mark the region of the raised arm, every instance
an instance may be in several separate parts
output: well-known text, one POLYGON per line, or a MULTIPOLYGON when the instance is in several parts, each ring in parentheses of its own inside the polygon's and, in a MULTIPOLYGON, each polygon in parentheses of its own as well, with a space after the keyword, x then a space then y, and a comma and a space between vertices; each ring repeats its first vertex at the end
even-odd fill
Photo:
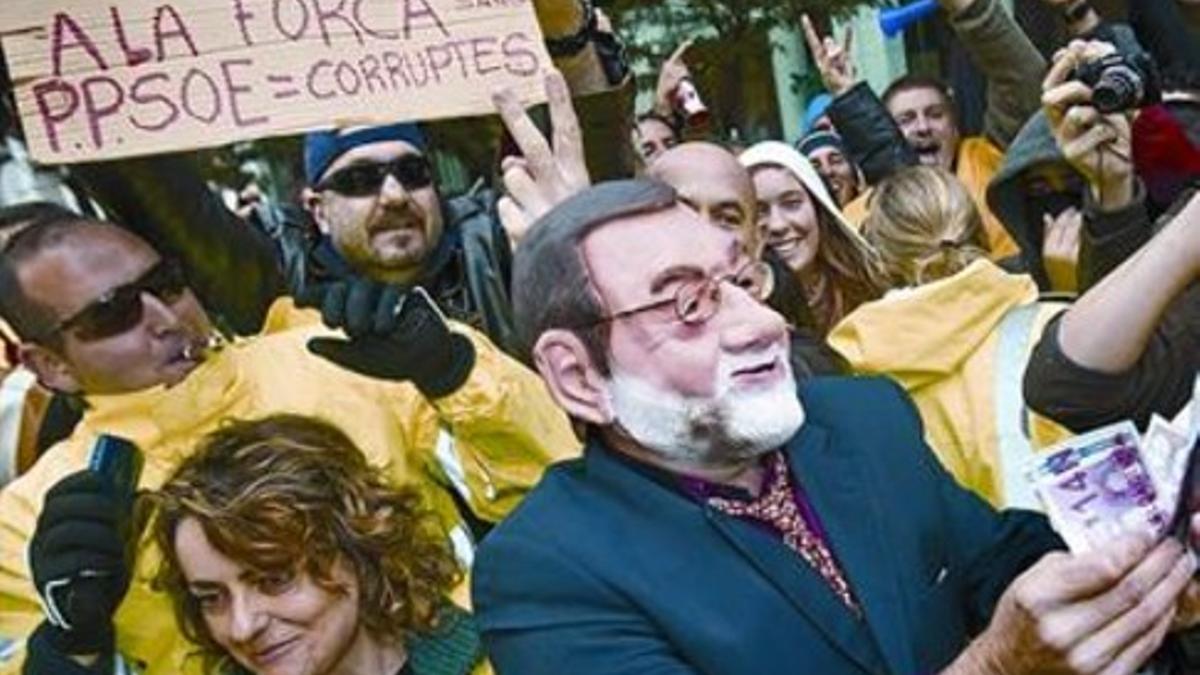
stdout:
POLYGON ((609 180, 632 176, 635 164, 634 152, 629 141, 633 130, 635 88, 619 42, 606 17, 593 3, 582 0, 535 0, 534 6, 555 66, 565 79, 580 119, 588 167, 597 180, 609 180))
POLYGON ((901 168, 916 165, 919 161, 916 153, 906 140, 883 103, 865 81, 860 79, 850 52, 853 34, 849 27, 841 43, 829 36, 822 37, 815 29, 809 17, 803 16, 803 25, 805 36, 814 61, 826 88, 835 98, 827 111, 831 121, 840 134, 853 162, 861 168, 868 184, 875 184, 901 168))
POLYGON ((552 137, 547 139, 536 126, 513 92, 508 89, 495 94, 494 101, 503 122, 521 154, 505 158, 501 165, 502 177, 506 193, 497 203, 497 212, 506 232, 515 248, 531 225, 557 204, 590 185, 591 181, 586 163, 580 124, 562 76, 552 71, 544 78, 552 130, 552 137))
MULTIPOLYGON (((1025 375, 1025 398, 1031 408, 1071 428, 1082 430, 1127 418, 1144 425, 1153 411, 1172 417, 1192 394, 1192 385, 1200 360, 1200 287, 1193 283, 1200 271, 1200 249, 1195 231, 1200 222, 1200 199, 1194 195, 1171 215, 1162 231, 1085 293, 1057 324, 1052 324, 1034 351, 1025 375)), ((1061 52, 1046 79, 1046 115, 1064 155, 1090 184, 1087 210, 1094 212, 1088 230, 1098 228, 1107 249, 1084 276, 1095 278, 1150 235, 1140 193, 1128 167, 1129 123, 1122 115, 1101 115, 1087 103, 1090 93, 1084 84, 1064 78, 1082 59, 1096 57, 1098 48, 1111 49, 1108 44, 1076 42, 1061 52)))
POLYGON ((1040 91, 1037 85, 1046 73, 1046 62, 999 0, 938 0, 950 18, 950 24, 974 63, 983 73, 987 82, 987 106, 984 119, 984 134, 1000 148, 1007 148, 1026 121, 1040 106, 1040 91))
MULTIPOLYGON (((1132 153, 1128 119, 1120 114, 1102 115, 1087 103, 1092 93, 1082 82, 1065 81, 1068 73, 1081 63, 1101 55, 1105 44, 1075 42, 1060 55, 1046 79, 1045 101, 1047 118, 1065 157, 1088 180, 1091 196, 1099 209, 1111 211, 1129 206, 1134 200, 1135 183, 1129 158, 1132 153)), ((1129 314, 1101 314, 1099 318, 1126 319, 1134 330, 1107 332, 1081 329, 1079 318, 1066 318, 1063 325, 1063 343, 1078 364, 1110 372, 1119 372, 1132 366, 1143 350, 1156 319, 1168 303, 1196 273, 1200 259, 1193 250, 1196 246, 1183 246, 1173 251, 1162 251, 1162 243, 1144 252, 1168 266, 1158 290, 1133 306, 1127 304, 1143 295, 1139 275, 1126 271, 1123 276, 1130 281, 1106 286, 1108 292, 1089 294, 1076 305, 1087 318, 1089 310, 1105 312, 1129 310, 1129 314)), ((1176 219, 1180 224, 1163 233, 1165 242, 1185 244, 1190 232, 1189 221, 1196 218, 1200 205, 1193 201, 1197 208, 1183 213, 1176 219)), ((1090 330, 1104 323, 1089 323, 1090 330)))
POLYGON ((535 0, 534 5, 538 20, 556 68, 563 74, 575 95, 590 94, 608 89, 611 85, 606 75, 601 52, 594 38, 598 19, 593 6, 580 0, 535 0))
POLYGON ((1092 103, 1092 90, 1084 83, 1071 78, 1070 74, 1082 63, 1110 53, 1113 49, 1109 43, 1075 41, 1058 53, 1043 83, 1043 105, 1048 126, 1063 157, 1087 183, 1083 207, 1084 229, 1082 239, 1084 251, 1080 253, 1079 288, 1084 291, 1114 268, 1149 237, 1149 216, 1144 206, 1145 192, 1136 178, 1132 160, 1132 133, 1130 121, 1123 112, 1102 115, 1092 103))
POLYGON ((1156 237, 1092 289, 1083 295, 1056 325, 1052 325, 1035 350, 1025 376, 1025 396, 1030 407, 1071 428, 1084 429, 1129 417, 1144 424, 1152 411, 1172 417, 1192 395, 1193 380, 1200 365, 1200 287, 1193 283, 1200 271, 1200 249, 1196 229, 1200 224, 1200 197, 1195 197, 1156 237))

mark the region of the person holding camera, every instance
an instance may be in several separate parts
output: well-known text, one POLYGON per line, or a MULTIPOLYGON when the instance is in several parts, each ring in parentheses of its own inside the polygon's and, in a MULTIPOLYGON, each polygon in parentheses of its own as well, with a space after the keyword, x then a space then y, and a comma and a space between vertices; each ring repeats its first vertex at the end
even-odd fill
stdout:
POLYGON ((1085 290, 1098 278, 1089 243, 1084 244, 1085 230, 1109 229, 1112 224, 1134 216, 1142 195, 1133 171, 1129 112, 1158 98, 1157 72, 1152 61, 1141 49, 1127 27, 1120 27, 1118 43, 1076 41, 1059 53, 1044 83, 1043 106, 1023 127, 1006 154, 1003 164, 987 188, 988 203, 1021 247, 1020 269, 1034 277, 1043 290, 1074 292, 1085 290))
MULTIPOLYGON (((1148 92, 1139 83, 1141 66, 1153 77, 1153 64, 1141 60, 1131 66, 1112 43, 1073 41, 1057 58, 1044 84, 1044 113, 1051 133, 1064 159, 1086 183, 1082 206, 1086 236, 1120 229, 1127 221, 1142 221, 1144 190, 1136 176, 1133 163, 1132 116, 1128 108, 1138 106, 1146 96, 1157 96, 1157 92, 1148 92)), ((1091 285, 1100 273, 1093 264, 1083 270, 1085 288, 1091 285)))
MULTIPOLYGON (((1074 43, 1063 51, 1047 79, 1046 114, 1067 158, 1089 182, 1090 204, 1084 236, 1090 254, 1085 277, 1101 281, 1081 297, 1069 312, 1049 328, 1035 351, 1025 377, 1025 395, 1031 407, 1073 429, 1084 430, 1128 418, 1144 426, 1153 412, 1173 417, 1192 396, 1195 374, 1200 368, 1200 288, 1195 282, 1200 255, 1192 243, 1200 206, 1194 187, 1184 192, 1160 220, 1161 229, 1156 235, 1145 204, 1146 192, 1129 161, 1131 124, 1124 113, 1101 115, 1092 104, 1091 87, 1068 77, 1076 64, 1112 53, 1107 44, 1074 43), (1097 330, 1098 326, 1118 326, 1121 330, 1097 330), (1104 200, 1121 208, 1104 209, 1104 200)), ((1179 145, 1174 151, 1184 153, 1188 149, 1179 145)))
POLYGON ((1046 81, 1045 108, 1027 124, 1012 147, 1000 173, 989 189, 989 199, 1022 244, 1025 266, 1032 274, 1054 276, 1051 252, 1057 226, 1067 214, 1078 218, 1078 289, 1084 292, 1151 238, 1154 219, 1178 209, 1187 200, 1187 185, 1200 176, 1200 129, 1193 124, 1200 111, 1200 95, 1160 71, 1155 61, 1142 49, 1127 26, 1116 24, 1108 26, 1112 41, 1073 42, 1058 55, 1055 72, 1046 81))

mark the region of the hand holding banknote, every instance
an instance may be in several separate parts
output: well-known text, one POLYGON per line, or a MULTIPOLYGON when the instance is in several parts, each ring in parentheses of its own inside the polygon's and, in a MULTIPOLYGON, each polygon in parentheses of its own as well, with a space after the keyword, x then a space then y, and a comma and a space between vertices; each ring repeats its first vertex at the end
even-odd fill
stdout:
MULTIPOLYGON (((1174 550, 1175 565, 1192 569, 1179 585, 1177 567, 1161 578, 1153 590, 1144 593, 1146 578, 1130 574, 1098 597, 1115 597, 1134 607, 1160 607, 1152 625, 1123 614, 1096 634, 1115 631, 1117 626, 1140 624, 1143 630, 1129 645, 1157 644, 1166 630, 1188 629, 1200 623, 1200 586, 1195 579, 1195 551, 1200 538, 1200 453, 1196 452, 1200 417, 1200 392, 1184 410, 1171 422, 1156 415, 1143 435, 1128 421, 1080 435, 1045 451, 1026 467, 1026 473, 1050 520, 1074 554, 1068 558, 1079 560, 1095 556, 1116 555, 1116 560, 1127 560, 1120 551, 1130 552, 1127 541, 1157 542, 1137 568, 1174 550), (1163 597, 1169 598, 1169 609, 1161 610, 1163 597)), ((1079 648, 1074 652, 1086 665, 1096 652, 1095 647, 1079 648)), ((1108 654, 1123 664, 1128 660, 1107 648, 1108 654)), ((1130 647, 1123 648, 1130 654, 1140 654, 1143 650, 1130 647)), ((1015 601, 1020 606, 1029 599, 1017 594, 1015 601)), ((1094 672, 1111 672, 1111 666, 1094 672)))
POLYGON ((1195 561, 1175 539, 1158 541, 1142 534, 1124 534, 1083 553, 1053 553, 1046 556, 1015 580, 1001 597, 988 628, 944 675, 984 673, 1015 675, 1051 673, 1103 673, 1107 675, 1132 674, 1157 650, 1176 617, 1176 603, 1195 572, 1195 561))

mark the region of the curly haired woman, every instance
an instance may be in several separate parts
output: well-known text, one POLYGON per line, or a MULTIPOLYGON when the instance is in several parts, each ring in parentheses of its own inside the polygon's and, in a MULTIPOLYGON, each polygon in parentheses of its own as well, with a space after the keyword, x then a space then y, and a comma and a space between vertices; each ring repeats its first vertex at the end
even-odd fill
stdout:
POLYGON ((461 576, 444 532, 413 489, 390 486, 345 435, 334 426, 312 418, 284 415, 234 423, 209 436, 158 493, 154 534, 165 556, 157 581, 171 597, 182 629, 197 644, 207 672, 268 674, 459 675, 487 670, 472 617, 446 599, 461 576))

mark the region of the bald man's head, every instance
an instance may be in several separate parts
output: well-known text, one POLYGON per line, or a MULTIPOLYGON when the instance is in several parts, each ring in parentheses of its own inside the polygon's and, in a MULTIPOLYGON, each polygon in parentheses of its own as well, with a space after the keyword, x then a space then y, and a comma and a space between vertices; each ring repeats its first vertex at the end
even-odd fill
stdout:
POLYGON ((667 183, 676 189, 681 200, 696 210, 705 218, 722 227, 738 230, 753 250, 756 239, 754 186, 749 174, 732 153, 718 145, 706 142, 687 142, 665 151, 647 168, 647 175, 667 183))

